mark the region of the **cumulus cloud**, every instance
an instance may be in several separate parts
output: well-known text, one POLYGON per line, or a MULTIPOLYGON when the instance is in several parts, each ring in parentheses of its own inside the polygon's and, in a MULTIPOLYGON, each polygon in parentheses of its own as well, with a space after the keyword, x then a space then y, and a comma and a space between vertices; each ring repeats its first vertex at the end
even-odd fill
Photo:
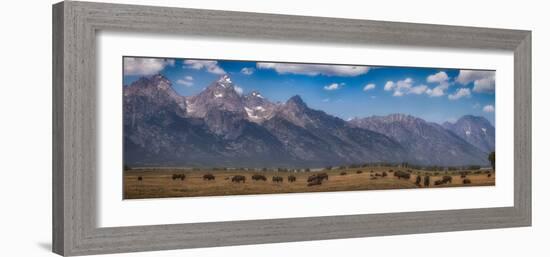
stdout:
POLYGON ((324 89, 328 91, 331 91, 341 89, 344 85, 344 83, 334 83, 324 86, 324 89))
POLYGON ((495 111, 495 109, 493 105, 487 105, 483 107, 483 111, 486 112, 491 113, 495 111))
POLYGON ((463 85, 466 85, 473 82, 474 84, 473 91, 479 93, 483 92, 488 93, 493 93, 495 89, 495 71, 487 71, 465 70, 460 70, 459 74, 456 79, 457 82, 463 85))
POLYGON ((143 58, 125 57, 123 61, 124 71, 124 75, 134 75, 147 76, 159 73, 161 71, 168 66, 172 66, 176 63, 174 59, 152 58, 143 58))
POLYGON ((182 79, 180 79, 176 80, 176 83, 184 86, 189 87, 193 86, 194 82, 193 84, 193 77, 191 76, 186 76, 182 79))
POLYGON ((409 93, 414 94, 420 95, 421 94, 425 93, 428 89, 429 88, 425 85, 419 85, 421 86, 416 86, 412 87, 409 91, 409 93))
POLYGON ((458 88, 454 94, 451 94, 447 97, 451 100, 457 100, 464 97, 470 97, 471 95, 470 89, 468 88, 458 88))
POLYGON ((446 83, 449 79, 449 78, 446 72, 440 71, 440 72, 428 76, 426 80, 430 83, 439 83, 437 84, 446 83))
POLYGON ((387 91, 392 91, 396 86, 394 82, 392 81, 387 81, 384 87, 384 90, 387 91))
POLYGON ((254 73, 255 69, 251 67, 245 67, 241 69, 241 73, 245 75, 252 75, 254 73))
POLYGON ((434 83, 439 84, 433 88, 429 88, 424 92, 431 97, 439 97, 445 95, 447 90, 449 87, 449 77, 446 72, 442 71, 439 72, 431 75, 429 75, 425 80, 429 83, 434 83))
POLYGON ((412 78, 405 78, 407 79, 396 81, 398 82, 391 81, 387 81, 384 87, 384 90, 389 91, 393 91, 393 96, 402 96, 408 94, 421 94, 425 93, 428 89, 429 88, 425 85, 413 86, 414 82, 412 78))
POLYGON ((443 86, 439 85, 441 86, 437 86, 431 89, 427 89, 425 93, 431 97, 439 97, 445 95, 445 90, 449 87, 447 86, 443 86))
POLYGON ((227 73, 219 66, 217 61, 205 60, 185 60, 184 63, 184 67, 192 69, 199 70, 203 69, 210 73, 221 75, 227 73))
POLYGON ((367 91, 375 89, 376 85, 372 83, 365 85, 363 89, 363 91, 367 92, 367 91))
POLYGON ((259 69, 271 69, 275 70, 278 74, 296 74, 312 76, 322 75, 329 76, 340 76, 351 77, 366 74, 370 68, 366 66, 335 65, 306 64, 286 63, 276 63, 258 62, 256 66, 259 69))
POLYGON ((234 89, 236 93, 237 91, 237 94, 242 95, 244 91, 243 88, 236 85, 234 85, 234 89))

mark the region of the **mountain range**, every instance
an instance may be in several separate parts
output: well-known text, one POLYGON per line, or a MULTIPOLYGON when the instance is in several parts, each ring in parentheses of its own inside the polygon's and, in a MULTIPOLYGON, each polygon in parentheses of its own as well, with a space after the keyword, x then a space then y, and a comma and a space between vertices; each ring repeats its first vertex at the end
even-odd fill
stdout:
POLYGON ((183 97, 174 90, 170 81, 161 74, 143 77, 129 85, 124 86, 123 96, 124 136, 124 163, 133 166, 196 166, 219 167, 318 167, 370 162, 407 162, 422 165, 456 166, 463 165, 488 165, 487 154, 494 149, 494 128, 485 118, 467 115, 453 123, 436 124, 410 115, 398 114, 357 118, 347 121, 309 107, 297 94, 283 103, 272 103, 259 92, 253 91, 245 95, 238 94, 229 76, 223 75, 195 96, 183 97))

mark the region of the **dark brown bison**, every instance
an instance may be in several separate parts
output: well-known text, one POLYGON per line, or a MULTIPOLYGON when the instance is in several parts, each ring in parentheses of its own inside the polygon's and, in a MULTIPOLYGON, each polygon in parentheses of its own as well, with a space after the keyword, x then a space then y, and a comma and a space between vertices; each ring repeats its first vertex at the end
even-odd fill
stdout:
POLYGON ((488 175, 487 173, 487 177, 491 177, 491 176, 490 172, 488 175))
POLYGON ((360 174, 364 172, 360 170, 358 170, 357 169, 356 174, 360 174))
POLYGON ((322 185, 322 180, 318 179, 313 179, 315 180, 309 181, 308 182, 307 186, 309 186, 322 185))
POLYGON ((471 184, 471 180, 467 178, 465 179, 463 179, 463 184, 471 184))
POLYGON ((138 176, 137 179, 138 181, 142 181, 143 180, 142 176, 138 176))
POLYGON ((255 174, 252 176, 252 180, 258 181, 260 180, 265 181, 267 180, 266 176, 259 174, 255 174))
POLYGON ((291 175, 287 177, 289 183, 290 181, 291 183, 296 181, 296 177, 293 175, 291 175))
POLYGON ((181 179, 179 180, 184 180, 186 176, 184 175, 186 174, 173 174, 172 176, 172 180, 181 179))
POLYGON ((273 176, 272 178, 272 182, 278 183, 282 183, 283 181, 283 177, 279 176, 273 176))
POLYGON ((424 185, 425 187, 429 187, 430 185, 430 176, 426 176, 428 175, 424 176, 424 185))
POLYGON ((411 174, 403 171, 402 171, 399 170, 394 172, 394 176, 398 178, 399 179, 408 179, 406 180, 410 179, 411 174))
POLYGON ((345 172, 341 172, 340 175, 343 176, 348 174, 345 172))
POLYGON ((421 184, 421 182, 422 180, 420 175, 419 174, 416 178, 415 184, 418 186, 422 185, 421 184))
POLYGON ((434 185, 438 186, 444 184, 442 180, 436 180, 434 183, 434 185))
POLYGON ((203 176, 203 180, 209 180, 207 181, 214 180, 215 180, 215 176, 213 174, 207 173, 209 174, 204 174, 203 176))
POLYGON ((383 171, 385 172, 382 172, 382 177, 386 177, 388 175, 387 172, 383 171))
POLYGON ((443 184, 450 183, 452 183, 452 177, 450 176, 443 176, 442 181, 443 184))
POLYGON ((238 183, 242 182, 245 183, 246 179, 246 177, 242 175, 235 175, 234 177, 233 175, 232 182, 238 183))
POLYGON ((328 180, 328 174, 326 173, 321 173, 313 175, 312 175, 308 177, 308 182, 315 181, 313 180, 318 180, 322 181, 324 180, 328 180))

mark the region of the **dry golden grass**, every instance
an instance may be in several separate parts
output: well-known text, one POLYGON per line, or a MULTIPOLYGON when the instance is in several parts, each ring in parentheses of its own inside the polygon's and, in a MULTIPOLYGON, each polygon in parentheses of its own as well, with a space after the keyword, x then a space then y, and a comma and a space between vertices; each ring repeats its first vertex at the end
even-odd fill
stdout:
POLYGON ((393 167, 368 167, 364 168, 324 171, 329 175, 328 181, 323 181, 321 185, 308 186, 307 180, 309 176, 320 172, 265 172, 243 171, 236 170, 232 171, 192 171, 179 169, 148 169, 130 170, 124 172, 124 199, 136 199, 176 197, 213 196, 257 194, 319 192, 369 190, 419 188, 415 183, 417 175, 422 175, 422 186, 426 174, 430 175, 430 187, 483 186, 490 186, 495 185, 495 175, 494 171, 489 178, 486 173, 466 175, 471 180, 471 184, 464 185, 458 172, 441 172, 437 175, 432 172, 413 170, 409 180, 396 178, 389 170, 407 170, 393 167), (445 174, 453 177, 452 183, 437 186, 433 185, 435 181, 441 179, 445 174), (247 178, 245 183, 232 182, 231 178, 236 175, 243 175, 247 178), (250 178, 254 174, 261 174, 267 176, 267 181, 255 181, 250 178), (215 180, 209 181, 203 180, 203 175, 207 173, 215 174, 215 180), (185 180, 172 180, 172 174, 185 174, 185 180), (285 180, 281 183, 272 182, 272 176, 281 176, 285 180), (290 175, 296 176, 296 181, 291 183, 286 179, 290 175), (376 173, 380 174, 384 171, 388 172, 386 177, 375 176, 376 173), (357 170, 362 170, 361 174, 357 174, 357 170), (345 171, 348 175, 339 175, 345 171))

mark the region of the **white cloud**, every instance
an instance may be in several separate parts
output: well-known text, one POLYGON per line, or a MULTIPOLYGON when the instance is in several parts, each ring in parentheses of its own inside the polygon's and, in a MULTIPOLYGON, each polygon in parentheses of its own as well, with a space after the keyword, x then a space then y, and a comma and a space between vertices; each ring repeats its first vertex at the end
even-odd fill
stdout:
POLYGON ((334 83, 324 86, 324 89, 330 91, 341 89, 343 87, 344 83, 334 83))
POLYGON ((443 86, 439 85, 441 86, 437 86, 431 89, 427 89, 425 93, 431 97, 439 97, 445 95, 445 90, 446 90, 448 86, 443 86))
POLYGON ((402 96, 405 94, 401 91, 394 91, 393 96, 399 96, 397 97, 402 96))
POLYGON ((393 96, 402 96, 408 94, 421 94, 425 93, 428 89, 428 87, 424 85, 414 86, 413 87, 414 81, 410 78, 405 78, 407 79, 396 81, 398 82, 391 81, 387 81, 384 87, 384 90, 389 91, 393 91, 393 96))
POLYGON ((428 89, 429 88, 425 85, 419 85, 421 86, 416 86, 412 87, 409 91, 409 93, 414 94, 420 95, 421 94, 425 93, 428 89))
POLYGON ((238 93, 236 94, 242 95, 244 91, 243 88, 236 85, 234 85, 234 90, 238 93))
POLYGON ((364 92, 375 89, 376 85, 372 83, 365 85, 363 89, 363 91, 366 91, 364 92))
POLYGON ((326 99, 322 99, 322 102, 328 102, 331 100, 328 98, 324 98, 326 99))
POLYGON ((203 60, 185 60, 184 63, 184 67, 193 69, 198 70, 204 69, 210 73, 221 75, 227 73, 218 65, 217 61, 203 60))
POLYGON ((493 105, 487 105, 483 107, 483 111, 486 112, 491 113, 495 111, 495 109, 493 105))
POLYGON ((486 71, 464 70, 460 70, 459 74, 456 79, 457 82, 463 85, 466 85, 472 82, 474 83, 473 91, 478 93, 485 92, 490 93, 494 92, 495 88, 495 71, 486 71))
POLYGON ((254 73, 255 69, 251 67, 245 67, 241 69, 241 73, 245 75, 252 75, 254 73))
POLYGON ((449 78, 446 72, 440 71, 440 72, 430 75, 425 80, 429 83, 437 83, 438 85, 433 88, 429 88, 424 92, 431 97, 438 97, 442 96, 446 94, 446 91, 449 87, 449 78))
POLYGON ((463 97, 470 97, 471 93, 469 88, 458 88, 454 94, 451 94, 447 97, 451 100, 457 100, 463 97))
POLYGON ((189 87, 193 86, 193 82, 191 81, 185 80, 179 79, 181 80, 177 80, 176 83, 182 85, 189 87))
POLYGON ((351 77, 360 75, 364 74, 368 72, 370 68, 366 66, 335 65, 306 64, 284 63, 274 63, 258 62, 256 66, 259 69, 273 69, 277 72, 281 74, 296 74, 312 76, 320 75, 331 76, 340 76, 351 77))
POLYGON ((428 83, 439 83, 437 84, 446 83, 449 79, 448 74, 440 70, 440 72, 428 76, 426 80, 427 80, 428 83))
POLYGON ((186 76, 182 79, 180 79, 176 80, 176 83, 184 86, 189 87, 193 86, 194 82, 193 84, 193 77, 191 76, 186 76))
POLYGON ((175 64, 175 60, 171 59, 155 58, 143 58, 125 57, 123 62, 124 68, 124 75, 134 75, 147 76, 159 73, 161 71, 167 66, 172 66, 175 64))
POLYGON ((386 91, 390 91, 393 90, 396 86, 394 82, 392 81, 387 81, 384 87, 385 92, 386 91))

